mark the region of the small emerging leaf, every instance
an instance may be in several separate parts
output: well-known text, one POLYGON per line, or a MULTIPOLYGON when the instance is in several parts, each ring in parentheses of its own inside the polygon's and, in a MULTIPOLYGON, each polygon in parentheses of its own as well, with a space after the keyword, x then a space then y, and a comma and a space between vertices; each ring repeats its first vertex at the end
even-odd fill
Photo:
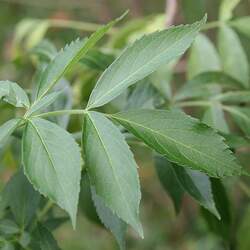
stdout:
POLYGON ((1 149, 4 145, 9 136, 12 134, 17 127, 21 121, 21 119, 17 119, 19 118, 15 119, 12 119, 8 121, 2 125, 0 127, 0 147, 1 149))
POLYGON ((31 115, 33 115, 42 110, 46 108, 54 102, 62 93, 62 91, 58 91, 60 92, 54 92, 47 95, 42 98, 38 101, 33 104, 26 114, 27 117, 31 115))
POLYGON ((3 101, 7 102, 16 107, 24 107, 28 108, 30 105, 29 99, 27 95, 23 89, 16 83, 9 81, 0 81, 0 100, 3 99, 3 101))

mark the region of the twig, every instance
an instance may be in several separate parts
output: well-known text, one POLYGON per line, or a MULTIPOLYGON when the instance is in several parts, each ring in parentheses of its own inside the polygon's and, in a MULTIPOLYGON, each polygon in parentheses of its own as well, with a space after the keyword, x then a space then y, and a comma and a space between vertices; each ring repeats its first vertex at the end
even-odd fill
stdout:
POLYGON ((171 26, 174 22, 174 20, 177 10, 177 1, 175 0, 166 0, 166 11, 165 9, 166 17, 166 24, 165 22, 166 27, 167 27, 171 26))

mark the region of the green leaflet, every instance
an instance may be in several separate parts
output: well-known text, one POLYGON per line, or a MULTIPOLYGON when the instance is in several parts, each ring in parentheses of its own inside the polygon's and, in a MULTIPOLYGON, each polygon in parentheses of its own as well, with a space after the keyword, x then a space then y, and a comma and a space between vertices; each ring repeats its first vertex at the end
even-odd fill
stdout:
POLYGON ((241 167, 237 162, 220 135, 216 134, 213 130, 192 117, 188 116, 182 112, 176 111, 154 110, 136 110, 134 111, 123 112, 109 116, 114 120, 118 122, 128 130, 158 152, 159 153, 165 156, 171 161, 179 165, 201 171, 213 177, 221 177, 241 174, 241 167))
POLYGON ((125 249, 125 243, 126 223, 124 222, 107 207, 101 197, 96 194, 95 188, 90 186, 89 178, 87 174, 82 176, 81 184, 80 201, 79 199, 80 206, 82 210, 87 217, 89 219, 93 222, 97 224, 102 226, 102 224, 109 230, 113 233, 118 243, 121 250, 125 249))
POLYGON ((206 210, 202 210, 202 214, 204 217, 211 231, 222 237, 227 241, 231 238, 232 224, 231 205, 224 186, 220 180, 212 178, 210 178, 211 185, 215 203, 218 211, 220 215, 220 220, 210 213, 209 214, 206 210))
POLYGON ((33 115, 42 110, 46 108, 54 102, 62 93, 62 91, 58 91, 60 92, 54 92, 47 95, 42 98, 36 102, 31 107, 26 114, 27 117, 31 115, 33 115))
POLYGON ((191 48, 189 57, 188 62, 188 70, 187 68, 188 79, 192 79, 195 76, 201 73, 211 71, 218 71, 221 69, 219 57, 217 52, 213 44, 209 39, 208 37, 202 34, 199 34, 196 38, 191 48))
POLYGON ((26 93, 25 92, 17 83, 9 81, 5 80, 7 81, 0 81, 0 100, 3 99, 3 101, 7 102, 16 107, 24 107, 28 108, 30 104, 29 99, 26 93))
POLYGON ((97 195, 101 197, 106 206, 110 208, 116 215, 129 224, 143 237, 142 228, 139 219, 139 204, 141 196, 136 164, 132 154, 121 133, 112 123, 101 114, 96 112, 88 112, 85 116, 84 120, 83 135, 83 146, 86 157, 86 164, 91 184, 95 189, 97 195))
POLYGON ((6 196, 7 202, 14 216, 16 221, 20 227, 25 228, 31 220, 35 214, 39 204, 40 198, 40 194, 34 190, 32 186, 25 176, 24 175, 22 171, 19 171, 18 173, 13 176, 9 182, 8 182, 4 191, 4 195, 6 196))
POLYGON ((171 163, 166 158, 156 154, 155 159, 155 166, 158 176, 159 179, 163 187, 167 192, 170 196, 173 201, 176 213, 179 213, 181 209, 182 198, 183 198, 185 192, 180 183, 177 177, 173 167, 171 163))
POLYGON ((73 227, 75 227, 78 200, 80 188, 81 156, 80 149, 69 133, 53 123, 39 118, 30 118, 26 125, 22 141, 22 159, 24 167, 24 171, 26 175, 35 188, 41 193, 46 196, 68 212, 72 221, 73 227))
POLYGON ((224 72, 241 82, 241 85, 246 88, 248 88, 249 84, 249 70, 247 57, 242 46, 240 41, 237 35, 234 31, 234 30, 229 27, 225 25, 224 25, 219 28, 218 42, 218 46, 224 72))
POLYGON ((240 32, 245 35, 245 36, 250 37, 250 24, 249 26, 250 20, 250 16, 244 16, 246 17, 241 17, 234 20, 230 22, 230 25, 235 28, 240 32))
POLYGON ((100 219, 105 226, 105 227, 109 229, 115 237, 118 243, 121 250, 125 250, 125 235, 127 227, 125 222, 124 222, 111 211, 105 204, 105 203, 101 197, 97 195, 94 187, 92 186, 91 188, 92 198, 97 212, 100 219))
POLYGON ((137 108, 152 108, 154 107, 154 103, 157 99, 157 102, 160 98, 159 94, 158 93, 152 84, 152 82, 147 78, 138 82, 134 88, 129 95, 127 99, 127 103, 125 107, 126 110, 137 108))
POLYGON ((0 221, 0 233, 3 234, 17 234, 20 230, 17 224, 11 220, 7 219, 3 219, 1 220, 0 221))
POLYGON ((86 65, 91 69, 97 70, 99 71, 103 71, 113 62, 115 58, 114 55, 105 53, 100 50, 95 49, 91 49, 80 61, 80 62, 86 65))
POLYGON ((127 48, 123 52, 110 66, 101 76, 91 94, 88 104, 88 108, 95 108, 104 105, 122 93, 126 88, 149 75, 162 65, 167 63, 183 54, 191 44, 200 29, 206 20, 205 16, 201 21, 191 25, 179 26, 147 35, 138 40, 132 45, 127 48))
MULTIPOLYGON (((188 62, 188 78, 190 79, 202 73, 207 72, 217 72, 221 70, 221 68, 219 56, 212 42, 204 35, 199 34, 197 37, 193 45, 191 50, 190 55, 188 62)), ((229 130, 226 123, 223 112, 219 104, 220 103, 213 103, 210 107, 206 108, 203 119, 203 122, 216 129, 226 132, 229 130)), ((215 80, 214 85, 207 85, 200 82, 196 86, 195 91, 191 91, 193 90, 192 85, 191 88, 185 87, 188 91, 188 95, 192 97, 196 97, 200 94, 206 98, 213 98, 214 94, 221 91, 222 86, 218 86, 217 82, 215 80)))
POLYGON ((17 127, 21 121, 21 119, 17 119, 19 118, 15 119, 12 119, 8 121, 7 122, 0 126, 0 148, 4 146, 5 143, 8 138, 14 131, 17 127))
POLYGON ((48 64, 41 77, 37 94, 37 98, 40 99, 47 94, 63 75, 71 69, 73 65, 77 63, 88 51, 90 49, 101 39, 110 28, 123 18, 126 13, 120 17, 115 20, 100 28, 87 39, 79 40, 79 39, 75 41, 68 45, 56 55, 52 61, 48 64))
POLYGON ((202 121, 206 124, 217 130, 225 133, 229 133, 229 128, 227 124, 221 103, 220 103, 217 101, 212 101, 210 107, 205 110, 202 121))
POLYGON ((38 56, 41 61, 48 62, 52 60, 56 56, 57 52, 57 50, 55 46, 50 41, 46 40, 43 40, 33 48, 32 48, 30 52, 33 56, 34 55, 38 56))
POLYGON ((210 71, 212 72, 205 72, 200 74, 196 76, 192 79, 190 80, 182 87, 178 90, 174 98, 177 101, 187 99, 204 97, 205 98, 209 97, 210 95, 214 96, 214 92, 213 89, 215 85, 219 84, 221 87, 226 88, 233 89, 237 88, 242 85, 239 81, 233 78, 229 75, 222 72, 210 71))
POLYGON ((202 206, 208 210, 212 213, 218 218, 220 217, 214 203, 211 185, 209 178, 204 174, 194 170, 186 169, 182 167, 175 165, 171 163, 165 158, 161 156, 158 156, 155 158, 156 162, 156 167, 160 181, 166 190, 171 196, 174 202, 177 213, 180 209, 181 202, 184 194, 186 192, 195 200, 202 206))
POLYGON ((215 206, 215 203, 213 197, 212 189, 209 177, 205 175, 205 174, 195 170, 185 169, 184 168, 179 166, 175 166, 175 172, 179 181, 180 181, 181 185, 185 191, 201 205, 213 214, 220 220, 220 216, 215 206))
MULTIPOLYGON (((55 100, 49 108, 48 111, 64 110, 71 109, 73 105, 73 91, 71 88, 70 84, 67 80, 63 78, 58 83, 54 88, 55 91, 60 92, 61 92, 60 96, 55 100)), ((66 129, 68 125, 70 118, 71 117, 67 114, 65 115, 52 117, 51 116, 49 120, 54 122, 58 124, 61 127, 66 129)))

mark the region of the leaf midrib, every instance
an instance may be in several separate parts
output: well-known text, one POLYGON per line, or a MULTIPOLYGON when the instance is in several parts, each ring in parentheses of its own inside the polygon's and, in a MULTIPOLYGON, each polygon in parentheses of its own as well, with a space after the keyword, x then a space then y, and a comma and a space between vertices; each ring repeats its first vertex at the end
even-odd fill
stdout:
MULTIPOLYGON (((151 62, 158 59, 157 58, 162 56, 162 54, 167 52, 169 50, 173 48, 179 42, 180 42, 185 39, 188 34, 191 33, 195 30, 190 30, 190 31, 186 33, 186 34, 182 39, 182 40, 178 40, 176 41, 169 47, 163 52, 159 55, 157 55, 151 60, 146 63, 141 67, 138 69, 132 74, 128 77, 126 78, 118 84, 113 87, 113 88, 108 91, 98 99, 96 99, 96 101, 91 104, 90 102, 89 107, 93 106, 101 100, 121 86, 122 86, 124 82, 129 81, 130 77, 131 78, 144 68, 149 64, 153 63, 151 62)), ((122 53, 121 56, 117 58, 117 60, 123 55, 122 53)), ((180 52, 179 54, 176 56, 179 56, 180 52)), ((99 81, 99 83, 98 86, 100 83, 99 81)), ((115 61, 114 62, 115 64, 115 61)), ((104 77, 104 74, 103 75, 104 77)))
MULTIPOLYGON (((104 143, 99 133, 97 128, 94 123, 92 119, 91 120, 91 115, 89 113, 87 114, 90 120, 92 125, 95 130, 98 137, 102 145, 107 157, 108 161, 111 164, 109 164, 111 167, 112 173, 114 177, 115 181, 117 184, 119 188, 121 195, 122 193, 122 198, 124 201, 128 209, 129 213, 131 217, 131 218, 135 218, 134 217, 131 213, 130 206, 129 208, 127 201, 126 203, 126 199, 123 194, 122 189, 118 180, 117 179, 116 174, 115 176, 115 171, 113 167, 112 161, 109 156, 108 151, 106 148, 104 143)), ((107 202, 104 199, 105 203, 107 202)), ((113 212, 117 214, 115 211, 113 212)), ((108 207, 110 206, 108 205, 107 205, 108 207)), ((131 219, 133 220, 135 219, 131 219)))
MULTIPOLYGON (((48 158, 52 166, 53 171, 55 172, 55 177, 56 175, 57 182, 61 188, 62 192, 63 190, 64 195, 64 201, 66 201, 67 205, 70 205, 66 207, 71 208, 70 203, 67 199, 65 199, 66 196, 67 198, 67 196, 63 187, 60 182, 58 178, 56 169, 54 165, 53 160, 50 154, 46 144, 43 139, 37 128, 33 122, 29 119, 28 120, 33 128, 36 132, 48 156, 48 158)), ((56 202, 51 196, 50 198, 56 202)))
POLYGON ((177 144, 178 144, 192 151, 194 151, 199 154, 204 155, 204 156, 213 160, 221 164, 225 167, 229 166, 227 165, 229 164, 224 164, 224 163, 202 152, 197 150, 197 149, 190 147, 187 145, 175 140, 175 139, 168 136, 152 129, 144 126, 135 122, 130 121, 132 120, 127 120, 123 118, 118 118, 114 116, 110 115, 115 118, 113 119, 121 120, 129 124, 133 124, 138 127, 142 127, 143 129, 151 131, 154 134, 158 134, 160 136, 165 137, 165 138, 170 140, 177 144))

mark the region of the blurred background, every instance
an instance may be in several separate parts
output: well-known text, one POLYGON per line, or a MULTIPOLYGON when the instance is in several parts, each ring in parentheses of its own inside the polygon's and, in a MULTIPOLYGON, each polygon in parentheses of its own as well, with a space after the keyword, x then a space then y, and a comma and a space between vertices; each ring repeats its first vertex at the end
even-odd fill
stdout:
MULTIPOLYGON (((217 21, 221 0, 153 0, 51 0, 0 0, 0 79, 6 79, 21 82, 23 86, 28 88, 33 78, 31 77, 36 70, 33 59, 29 57, 29 51, 44 37, 60 48, 74 39, 88 35, 97 28, 99 24, 105 23, 122 14, 125 10, 130 9, 129 15, 112 32, 111 36, 117 36, 115 41, 107 36, 100 45, 104 47, 108 53, 111 48, 118 51, 127 44, 121 38, 122 34, 115 35, 121 25, 123 34, 145 26, 153 32, 155 28, 184 23, 190 23, 200 19, 207 13, 209 22, 217 21)), ((203 216, 200 216, 199 208, 190 197, 185 196, 182 205, 181 211, 177 216, 171 200, 158 181, 157 176, 153 167, 152 152, 139 146, 133 148, 140 168, 140 177, 142 185, 142 193, 141 218, 145 232, 145 239, 141 241, 133 231, 128 231, 127 238, 127 249, 132 250, 213 250, 226 249, 220 237, 210 230, 203 216)), ((80 212, 79 219, 76 232, 72 228, 70 223, 66 223, 54 232, 61 249, 66 250, 107 250, 118 249, 115 241, 111 235, 97 224, 93 223, 80 212)), ((235 212, 236 222, 238 229, 233 238, 241 242, 239 250, 249 250, 250 222, 249 190, 245 187, 232 188, 236 180, 232 179, 226 183, 233 204, 232 208, 235 212)), ((18 161, 10 154, 5 154, 5 158, 0 164, 1 182, 5 183, 16 169, 18 161)), ((235 17, 248 16, 250 12, 250 0, 242 0, 233 13, 235 17)), ((88 94, 78 97, 80 85, 75 82, 81 81, 80 76, 76 79, 70 76, 74 83, 74 93, 83 103, 88 94)), ((0 123, 12 116, 11 106, 0 110, 0 123)), ((250 45, 249 38, 239 35, 247 56, 250 60, 250 45)), ((184 72, 186 67, 184 58, 175 69, 179 72, 184 72)), ((84 76, 85 81, 91 81, 96 78, 96 74, 92 74, 88 71, 84 76)), ((249 151, 241 156, 245 165, 249 165, 249 151)), ((76 121, 71 121, 70 129, 74 132, 78 130, 76 121)), ((208 34, 212 40, 216 41, 215 30, 209 30, 208 34)), ((235 249, 232 245, 230 249, 235 249)))

